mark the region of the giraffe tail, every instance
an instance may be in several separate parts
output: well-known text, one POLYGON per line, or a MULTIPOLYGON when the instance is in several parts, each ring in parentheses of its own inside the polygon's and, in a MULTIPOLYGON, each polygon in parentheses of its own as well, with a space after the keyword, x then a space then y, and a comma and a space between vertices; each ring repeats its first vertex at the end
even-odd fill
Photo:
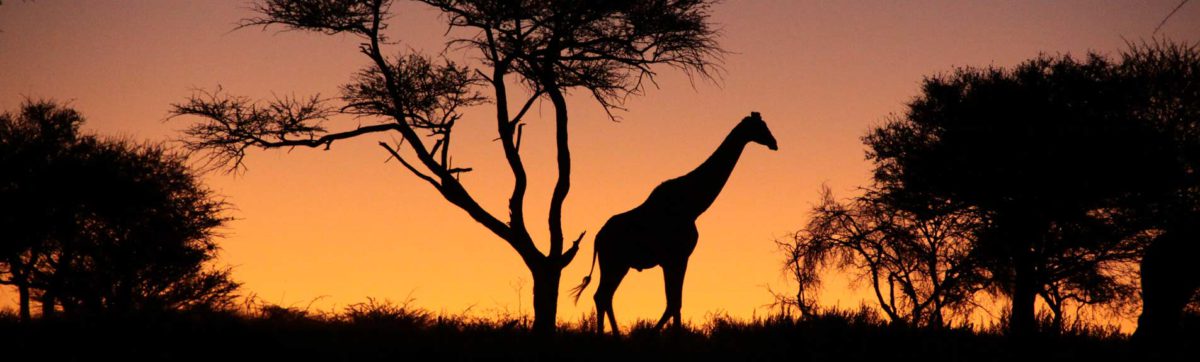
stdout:
POLYGON ((577 304, 580 297, 585 288, 590 284, 594 270, 596 262, 598 251, 594 249, 593 256, 592 265, 588 275, 583 278, 582 283, 571 290, 571 293, 574 299, 575 304, 577 304))

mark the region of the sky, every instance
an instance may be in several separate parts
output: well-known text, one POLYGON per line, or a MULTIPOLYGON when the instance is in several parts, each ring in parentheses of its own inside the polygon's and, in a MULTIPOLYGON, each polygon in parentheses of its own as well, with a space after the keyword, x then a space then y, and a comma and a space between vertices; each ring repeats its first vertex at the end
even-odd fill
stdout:
MULTIPOLYGON (((593 100, 580 94, 570 96, 573 179, 563 218, 565 235, 589 232, 574 263, 563 271, 559 320, 578 321, 594 309, 589 297, 574 305, 566 291, 589 272, 593 236, 609 217, 637 206, 662 181, 685 174, 705 159, 741 118, 759 111, 778 140, 779 151, 749 145, 716 203, 697 221, 700 237, 686 275, 682 310, 685 321, 700 322, 717 313, 742 318, 766 315, 772 291, 793 291, 782 271, 783 256, 774 243, 803 226, 823 184, 843 197, 870 183, 870 169, 860 137, 898 112, 917 94, 921 79, 963 66, 1011 66, 1040 54, 1117 54, 1128 41, 1145 41, 1179 1, 857 1, 727 0, 714 6, 711 19, 722 32, 718 43, 728 51, 719 80, 692 79, 669 68, 660 68, 656 86, 629 100, 614 123, 593 100)), ((234 207, 227 213, 236 219, 222 229, 220 264, 232 266, 245 294, 284 306, 330 311, 374 297, 446 313, 531 315, 532 277, 513 250, 396 163, 377 144, 384 136, 335 143, 333 148, 251 151, 245 173, 205 173, 203 182, 234 207)), ((170 109, 198 89, 216 89, 257 99, 318 94, 330 96, 369 60, 357 52, 357 38, 254 28, 235 30, 236 21, 253 15, 245 1, 109 0, 9 0, 0 5, 0 110, 15 110, 25 98, 64 101, 88 118, 84 129, 104 136, 176 143, 193 118, 166 119, 170 109)), ((487 210, 504 218, 511 181, 488 108, 470 109, 456 130, 454 164, 475 169, 461 180, 487 210)), ((552 106, 538 103, 527 124, 521 150, 531 177, 527 209, 530 231, 545 251, 548 232, 545 219, 554 178, 552 106)), ((469 51, 445 51, 446 25, 438 12, 418 4, 398 0, 388 32, 394 53, 417 51, 471 64, 478 57, 469 51)), ((622 324, 658 318, 665 306, 661 271, 652 269, 628 275, 615 296, 615 311, 622 324)), ((1193 43, 1200 41, 1200 4, 1188 3, 1156 35, 1193 43)), ((823 305, 857 307, 865 294, 848 287, 846 278, 831 274, 819 300, 823 305)), ((327 124, 334 129, 353 129, 358 121, 340 118, 327 124)), ((0 303, 15 304, 15 292, 1 291, 0 303)))

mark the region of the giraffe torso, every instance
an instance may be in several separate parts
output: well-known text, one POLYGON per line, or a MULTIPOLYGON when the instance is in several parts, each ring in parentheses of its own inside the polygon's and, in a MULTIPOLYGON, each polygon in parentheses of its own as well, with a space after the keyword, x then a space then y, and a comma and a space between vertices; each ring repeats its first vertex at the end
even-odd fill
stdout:
POLYGON ((640 207, 610 218, 597 235, 597 251, 605 258, 640 270, 654 267, 673 259, 686 259, 694 250, 698 236, 693 219, 675 217, 650 209, 644 209, 640 207))

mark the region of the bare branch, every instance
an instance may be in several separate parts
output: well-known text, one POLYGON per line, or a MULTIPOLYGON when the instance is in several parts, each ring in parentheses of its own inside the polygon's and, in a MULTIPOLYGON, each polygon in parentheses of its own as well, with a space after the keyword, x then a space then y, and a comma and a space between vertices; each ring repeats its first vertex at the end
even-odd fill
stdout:
POLYGON ((238 23, 238 28, 257 26, 267 27, 273 25, 280 25, 289 30, 301 30, 312 31, 331 35, 344 32, 348 32, 367 37, 376 8, 388 9, 391 0, 265 0, 252 4, 252 10, 261 16, 244 19, 238 23))
POLYGON ((429 183, 437 189, 441 189, 441 184, 431 177, 421 172, 408 163, 404 159, 396 150, 386 143, 382 141, 378 144, 390 153, 392 158, 396 159, 402 165, 412 173, 422 179, 429 183))
POLYGON ((206 120, 193 125, 186 130, 185 146, 192 151, 206 151, 210 162, 217 166, 229 166, 231 171, 242 166, 246 148, 254 146, 268 148, 291 146, 304 146, 308 147, 327 146, 336 140, 390 129, 387 125, 369 126, 341 133, 327 134, 321 123, 337 112, 327 104, 327 100, 314 96, 308 98, 284 97, 260 103, 245 97, 226 95, 219 88, 211 92, 200 90, 192 94, 185 102, 173 104, 169 118, 184 116, 198 116, 206 120))
POLYGON ((544 91, 540 90, 536 90, 526 101, 515 116, 508 122, 515 125, 519 123, 536 100, 540 98, 540 96, 544 94, 544 91))
POLYGON ((943 325, 944 308, 959 317, 965 316, 975 293, 985 287, 975 273, 979 271, 970 256, 972 239, 942 237, 959 233, 969 234, 977 230, 977 224, 957 224, 945 220, 978 219, 970 210, 946 210, 941 214, 922 217, 884 202, 880 193, 868 189, 865 195, 843 202, 835 200, 828 188, 823 188, 820 203, 815 207, 809 224, 789 240, 779 243, 788 254, 785 266, 800 288, 797 302, 810 303, 815 288, 819 286, 821 270, 829 266, 857 273, 857 279, 869 283, 881 309, 895 322, 937 326, 943 325), (920 230, 952 226, 965 230, 920 232, 920 230))
POLYGON ((572 242, 572 246, 567 250, 564 253, 561 257, 559 264, 559 268, 564 268, 572 262, 578 251, 581 240, 586 235, 586 231, 583 231, 577 238, 577 239, 572 242))

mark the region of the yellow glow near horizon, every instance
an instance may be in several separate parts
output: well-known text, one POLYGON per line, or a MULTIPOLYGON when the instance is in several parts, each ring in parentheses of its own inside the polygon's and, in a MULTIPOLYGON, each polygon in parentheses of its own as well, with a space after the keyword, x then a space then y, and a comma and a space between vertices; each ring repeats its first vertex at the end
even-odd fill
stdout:
MULTIPOLYGON (((1092 50, 1115 55, 1128 40, 1146 39, 1177 1, 878 2, 736 1, 719 3, 712 18, 722 29, 721 45, 729 51, 723 78, 715 85, 662 68, 658 87, 630 100, 620 123, 610 122, 596 103, 581 95, 571 97, 573 185, 565 206, 564 224, 567 235, 589 230, 578 259, 563 272, 559 317, 574 321, 593 311, 588 296, 575 306, 565 292, 589 272, 592 236, 609 217, 640 204, 656 184, 689 171, 707 157, 737 121, 752 111, 760 111, 778 140, 780 151, 750 145, 716 204, 699 220, 700 242, 690 261, 684 292, 684 320, 700 321, 711 312, 739 317, 761 315, 772 300, 767 288, 790 291, 773 241, 802 226, 823 182, 845 197, 870 180, 859 137, 914 96, 921 78, 960 66, 1012 65, 1043 52, 1080 54, 1092 50)), ((274 304, 330 309, 374 298, 404 301, 435 311, 531 313, 530 275, 512 249, 393 162, 369 138, 335 143, 330 151, 304 149, 251 152, 244 175, 208 174, 204 181, 235 206, 223 240, 222 262, 232 265, 245 291, 274 304)), ((64 99, 89 119, 85 129, 99 134, 154 140, 176 139, 190 119, 163 122, 171 103, 181 101, 195 88, 222 87, 231 93, 266 99, 276 94, 333 94, 364 62, 352 37, 252 29, 232 30, 237 20, 250 15, 242 1, 5 2, 0 9, 0 110, 14 110, 24 97, 64 99)), ((455 163, 476 169, 462 178, 485 208, 502 217, 511 182, 486 109, 468 113, 457 133, 455 163)), ((527 214, 535 240, 546 240, 545 216, 554 175, 549 105, 537 108, 527 126, 522 151, 531 175, 527 214)), ((436 11, 400 1, 389 31, 398 51, 410 48, 434 54, 443 51, 445 27, 436 11)), ((615 311, 623 323, 658 317, 665 305, 659 268, 629 275, 617 293, 615 311)), ((1200 41, 1200 6, 1179 11, 1158 34, 1189 42, 1200 41)), ((824 305, 856 306, 863 296, 831 278, 821 299, 824 305)), ((330 122, 331 128, 355 126, 353 119, 330 122)), ((0 302, 11 303, 16 294, 4 289, 0 302)), ((451 52, 453 59, 470 61, 472 54, 451 52)))

